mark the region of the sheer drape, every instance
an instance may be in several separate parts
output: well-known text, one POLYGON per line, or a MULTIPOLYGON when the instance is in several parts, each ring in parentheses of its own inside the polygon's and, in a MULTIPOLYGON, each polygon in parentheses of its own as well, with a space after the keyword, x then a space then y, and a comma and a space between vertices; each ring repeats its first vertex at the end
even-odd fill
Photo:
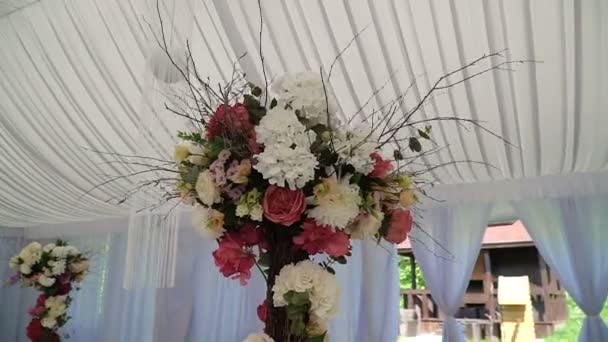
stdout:
POLYGON ((25 245, 25 241, 22 230, 14 229, 0 229, 0 341, 18 341, 18 337, 22 335, 23 322, 26 317, 26 313, 21 308, 24 295, 27 290, 18 286, 4 287, 1 285, 10 278, 14 273, 9 267, 9 258, 19 252, 25 245))
POLYGON ((599 316, 608 295, 608 249, 605 245, 608 241, 608 194, 600 195, 524 201, 513 203, 516 209, 542 255, 549 265, 558 275, 565 288, 587 316, 578 340, 583 342, 608 341, 608 328, 599 316))
POLYGON ((443 342, 464 342, 464 336, 461 328, 454 318, 460 307, 477 257, 481 246, 483 235, 491 209, 489 205, 468 205, 466 206, 441 206, 430 209, 424 213, 422 226, 413 231, 411 237, 412 248, 415 256, 421 267, 427 286, 440 309, 445 315, 443 338, 443 342))

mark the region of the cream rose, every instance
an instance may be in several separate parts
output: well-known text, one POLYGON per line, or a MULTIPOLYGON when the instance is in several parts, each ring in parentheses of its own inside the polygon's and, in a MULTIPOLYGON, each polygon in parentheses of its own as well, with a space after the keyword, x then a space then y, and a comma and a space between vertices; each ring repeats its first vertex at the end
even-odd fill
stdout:
POLYGON ((197 232, 199 232, 205 239, 215 240, 221 237, 225 230, 223 226, 224 222, 224 214, 216 210, 201 206, 196 206, 192 213, 192 222, 197 232))
POLYGON ((209 170, 205 170, 199 174, 195 187, 198 197, 204 205, 210 206, 216 203, 220 202, 220 191, 216 185, 213 178, 212 174, 209 170))

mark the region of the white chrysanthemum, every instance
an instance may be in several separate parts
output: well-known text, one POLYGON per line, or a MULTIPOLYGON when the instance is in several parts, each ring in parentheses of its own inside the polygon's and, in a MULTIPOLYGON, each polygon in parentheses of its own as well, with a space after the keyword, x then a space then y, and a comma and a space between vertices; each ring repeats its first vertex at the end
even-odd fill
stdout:
POLYGON ((377 150, 378 145, 375 139, 368 129, 360 129, 346 130, 337 130, 333 140, 333 146, 339 157, 339 162, 347 163, 353 166, 357 172, 367 175, 374 170, 374 162, 370 155, 377 150))
POLYGON ((295 264, 290 264, 283 267, 275 280, 275 284, 273 287, 273 304, 277 307, 288 306, 285 296, 290 290, 301 293, 308 292, 311 304, 310 313, 321 320, 324 321, 334 317, 338 310, 340 298, 340 293, 335 276, 327 271, 323 268, 310 260, 305 260, 295 264))
POLYGON ((66 248, 66 251, 68 256, 75 256, 79 254, 80 254, 80 252, 75 246, 69 245, 64 247, 66 248))
POLYGON ((368 238, 374 237, 380 228, 382 224, 384 217, 384 213, 380 211, 375 211, 372 213, 368 213, 360 215, 357 220, 347 227, 347 229, 352 239, 358 239, 362 240, 368 238))
POLYGON ((32 265, 39 261, 42 253, 42 247, 40 243, 36 242, 32 242, 25 247, 19 254, 19 256, 25 264, 32 265))
POLYGON ((279 106, 283 106, 287 104, 294 110, 298 110, 300 118, 305 119, 309 128, 318 124, 328 125, 328 112, 330 121, 333 128, 339 123, 336 117, 337 107, 337 102, 327 81, 324 88, 320 73, 310 71, 293 74, 287 74, 273 82, 272 89, 277 95, 279 106))
POLYGON ((191 214, 192 222, 197 232, 207 239, 214 240, 220 238, 223 234, 225 230, 223 226, 223 222, 224 214, 216 210, 201 206, 196 206, 191 214))
POLYGON ((42 326, 49 329, 53 329, 57 324, 57 322, 56 318, 47 316, 47 317, 42 318, 40 323, 41 323, 42 326))
POLYGON ((49 264, 50 268, 51 266, 51 271, 52 275, 60 275, 64 273, 66 269, 66 264, 65 260, 60 260, 56 261, 50 261, 49 264))
POLYGON ((254 333, 255 334, 251 334, 242 342, 274 342, 274 339, 273 339, 269 336, 267 334, 263 333, 256 334, 254 333))
POLYGON ((46 287, 51 287, 55 282, 56 281, 55 278, 49 277, 44 274, 41 274, 37 281, 41 286, 46 287))
POLYGON ((63 295, 61 296, 52 296, 47 298, 45 302, 45 307, 48 309, 46 314, 50 317, 56 318, 61 316, 65 314, 67 309, 66 301, 67 295, 63 295))
POLYGON ((272 184, 283 187, 287 185, 293 190, 304 187, 306 183, 314 178, 315 172, 318 162, 315 156, 307 149, 299 147, 292 148, 291 146, 280 144, 267 146, 263 152, 255 156, 258 163, 253 167, 262 174, 264 178, 268 180, 270 184, 272 184))
POLYGON ((259 125, 255 127, 256 133, 256 141, 261 144, 268 146, 279 144, 290 146, 295 145, 308 149, 316 137, 313 131, 306 131, 306 127, 300 122, 293 111, 280 106, 277 106, 267 112, 265 116, 260 121, 259 125))
POLYGON ((343 229, 353 220, 358 216, 361 199, 359 192, 359 186, 356 184, 349 184, 350 176, 344 177, 338 182, 335 175, 325 179, 322 183, 315 186, 315 194, 311 202, 316 206, 308 212, 307 216, 314 219, 321 224, 343 229))
POLYGON ((220 193, 220 189, 215 184, 213 176, 209 170, 206 170, 200 173, 199 173, 195 187, 198 197, 204 204, 210 206, 221 201, 220 193))

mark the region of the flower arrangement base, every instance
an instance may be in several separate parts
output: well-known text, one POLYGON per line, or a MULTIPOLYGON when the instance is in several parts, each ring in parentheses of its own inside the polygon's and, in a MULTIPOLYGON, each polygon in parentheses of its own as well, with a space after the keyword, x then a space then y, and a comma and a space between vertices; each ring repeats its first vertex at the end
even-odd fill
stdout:
POLYGON ((266 234, 268 241, 269 267, 267 281, 267 315, 265 332, 277 342, 281 341, 288 342, 298 342, 298 338, 290 333, 290 327, 286 307, 276 307, 272 306, 273 300, 272 288, 274 285, 276 277, 284 266, 291 263, 296 263, 300 261, 308 259, 307 253, 300 250, 296 250, 292 242, 292 236, 289 230, 282 226, 270 226, 266 234))

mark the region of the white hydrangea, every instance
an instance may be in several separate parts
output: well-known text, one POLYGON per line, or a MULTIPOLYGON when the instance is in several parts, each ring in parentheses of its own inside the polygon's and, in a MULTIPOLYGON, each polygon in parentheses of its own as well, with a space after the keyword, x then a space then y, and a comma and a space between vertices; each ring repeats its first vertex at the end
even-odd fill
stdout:
POLYGON ((223 234, 225 230, 223 226, 223 214, 216 210, 202 206, 195 206, 191 216, 193 225, 198 233, 206 239, 213 240, 220 238, 223 234))
POLYGON ((357 172, 367 175, 373 171, 374 167, 374 162, 370 155, 379 148, 376 140, 369 130, 371 129, 355 128, 357 129, 342 129, 336 130, 336 133, 333 139, 333 146, 336 152, 339 156, 339 162, 347 163, 353 166, 357 172))
POLYGON ((18 256, 14 256, 10 258, 9 263, 9 267, 13 270, 18 270, 20 265, 20 261, 18 256))
POLYGON ((257 334, 253 333, 255 334, 251 334, 242 342, 274 342, 274 338, 273 340, 271 337, 264 333, 259 333, 257 334))
POLYGON ((66 251, 68 256, 75 256, 80 254, 80 252, 75 246, 69 245, 64 247, 66 248, 66 251))
POLYGON ((19 266, 19 270, 21 274, 27 275, 31 273, 32 272, 31 267, 31 266, 25 263, 23 263, 19 266))
POLYGON ((19 256, 24 263, 30 266, 36 263, 40 260, 42 252, 42 247, 40 243, 36 242, 32 242, 25 247, 19 254, 19 256))
POLYGON ((64 273, 66 269, 66 264, 65 260, 58 260, 56 261, 49 261, 49 266, 51 267, 51 271, 52 275, 60 275, 64 273))
POLYGON ((55 278, 49 277, 44 274, 41 274, 37 281, 41 286, 46 287, 51 287, 55 282, 56 281, 55 278))
POLYGON ((337 101, 327 81, 324 88, 321 76, 318 72, 309 71, 293 74, 287 74, 276 80, 272 85, 272 89, 277 95, 279 106, 283 106, 287 104, 294 110, 298 110, 300 118, 305 119, 309 128, 318 124, 328 125, 328 112, 331 123, 331 127, 335 127, 339 124, 336 116, 337 108, 337 101))
POLYGON ((56 246, 51 252, 51 256, 60 259, 65 259, 68 255, 70 251, 70 249, 65 246, 56 246))
POLYGON ((63 295, 61 296, 52 296, 47 298, 45 302, 45 307, 48 309, 47 312, 48 317, 56 318, 61 316, 65 314, 67 310, 66 300, 67 296, 63 295))
POLYGON ((312 204, 316 206, 308 212, 307 216, 315 219, 318 223, 343 229, 353 220, 358 216, 361 199, 359 192, 359 186, 356 184, 350 184, 350 176, 347 176, 338 181, 335 175, 325 179, 322 183, 315 186, 315 194, 311 201, 312 204))
POLYGON ((300 122, 294 112, 281 106, 277 106, 267 112, 265 116, 260 121, 259 125, 255 127, 256 133, 256 141, 267 146, 278 144, 288 145, 286 146, 296 145, 308 149, 316 137, 313 131, 306 131, 306 127, 300 122))
POLYGON ((293 148, 291 146, 283 144, 268 145, 263 152, 255 156, 257 161, 254 168, 262 174, 264 178, 268 180, 270 184, 272 184, 283 187, 287 185, 292 190, 304 187, 306 183, 314 178, 315 172, 318 162, 315 156, 307 149, 297 146, 293 148))
POLYGON ((46 244, 43 248, 43 252, 48 253, 52 251, 56 246, 56 244, 52 243, 48 243, 50 244, 46 244))
POLYGON ((284 295, 290 291, 301 292, 299 293, 307 292, 311 303, 310 314, 322 321, 328 320, 334 317, 338 312, 340 297, 340 291, 337 285, 336 277, 317 264, 309 260, 305 260, 295 264, 290 264, 283 267, 275 280, 275 284, 272 289, 273 293, 273 306, 280 307, 288 305, 284 295))

